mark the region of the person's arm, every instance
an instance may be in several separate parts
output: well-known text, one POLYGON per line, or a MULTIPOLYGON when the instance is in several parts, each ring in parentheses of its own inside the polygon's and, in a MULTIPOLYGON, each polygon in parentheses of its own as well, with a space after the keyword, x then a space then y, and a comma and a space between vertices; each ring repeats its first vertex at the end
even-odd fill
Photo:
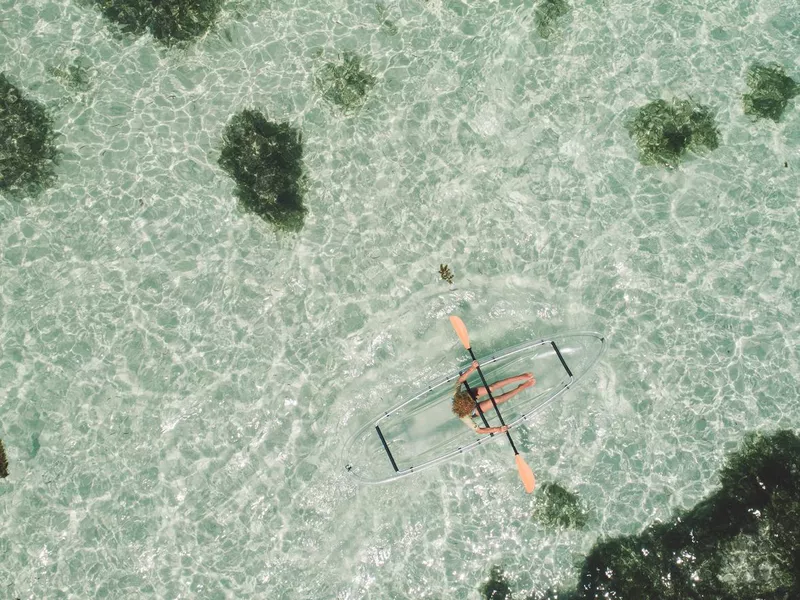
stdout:
POLYGON ((479 427, 475 429, 476 433, 483 434, 499 433, 503 433, 508 430, 508 426, 502 426, 500 427, 491 427, 487 428, 479 427))
POLYGON ((468 427, 474 431, 479 434, 502 433, 508 430, 508 426, 496 427, 491 427, 487 428, 483 427, 478 427, 470 416, 465 416, 460 418, 468 427))
POLYGON ((470 375, 477 369, 478 365, 477 360, 474 360, 469 368, 459 377, 458 382, 459 385, 465 382, 470 375))

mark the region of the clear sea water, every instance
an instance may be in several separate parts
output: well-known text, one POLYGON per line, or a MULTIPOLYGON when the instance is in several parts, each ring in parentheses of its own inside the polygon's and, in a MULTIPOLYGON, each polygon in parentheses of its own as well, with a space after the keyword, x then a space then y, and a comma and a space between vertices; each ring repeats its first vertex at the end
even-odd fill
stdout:
POLYGON ((744 74, 752 62, 778 62, 800 79, 800 5, 790 0, 574 0, 549 41, 536 34, 531 1, 404 0, 377 5, 349 0, 231 1, 214 30, 186 49, 165 49, 150 38, 116 37, 96 9, 78 2, 0 0, 0 71, 52 111, 62 153, 56 185, 36 198, 0 200, 0 436, 8 453, 10 477, 0 482, 0 598, 337 598, 476 598, 492 564, 503 566, 517 597, 552 587, 574 588, 581 559, 602 537, 633 533, 714 491, 719 467, 749 431, 800 427, 800 272, 797 255, 800 244, 800 108, 793 100, 779 124, 743 115, 744 74), (592 518, 585 530, 555 530, 536 523, 507 447, 497 444, 461 461, 386 486, 360 487, 343 470, 342 444, 363 418, 404 398, 422 379, 449 371, 466 357, 445 317, 453 312, 465 319, 478 354, 544 334, 587 328, 605 333, 610 347, 592 374, 516 438, 539 482, 558 482, 589 504, 592 518), (282 234, 237 208, 233 182, 217 165, 223 128, 234 112, 251 107, 302 129, 309 182, 307 226, 298 234, 282 234), (689 157, 677 170, 643 166, 624 126, 635 110, 653 99, 688 98, 714 108, 722 138, 717 151, 689 157), (361 111, 347 116, 326 104, 312 85, 315 71, 347 49, 363 56, 378 81, 361 111), (90 71, 88 90, 72 88, 53 71, 78 61, 90 71), (439 263, 450 264, 456 283, 439 280, 439 263))

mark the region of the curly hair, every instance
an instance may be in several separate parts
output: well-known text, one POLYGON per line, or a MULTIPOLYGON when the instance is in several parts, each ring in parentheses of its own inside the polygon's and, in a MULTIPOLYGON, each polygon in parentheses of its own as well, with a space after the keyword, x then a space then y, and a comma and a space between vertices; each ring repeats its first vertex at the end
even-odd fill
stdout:
POLYGON ((472 411, 475 409, 476 403, 470 394, 463 390, 461 390, 459 386, 454 393, 452 408, 453 413, 457 415, 460 418, 471 415, 472 411))

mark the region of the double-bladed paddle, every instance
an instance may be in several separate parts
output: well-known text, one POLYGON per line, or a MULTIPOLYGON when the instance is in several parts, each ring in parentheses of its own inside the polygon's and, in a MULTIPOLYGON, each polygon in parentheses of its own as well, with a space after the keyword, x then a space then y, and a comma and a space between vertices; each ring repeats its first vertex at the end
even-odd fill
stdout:
MULTIPOLYGON (((515 459, 519 474, 527 493, 531 493, 534 489, 535 485, 535 478, 532 471, 518 451, 508 430, 507 429, 506 434, 515 454, 515 459)), ((451 323, 461 342, 470 354, 473 360, 478 362, 471 348, 467 329, 462 320, 458 316, 451 315, 450 318, 451 323)), ((478 365, 477 370, 502 425, 506 425, 499 410, 496 402, 491 392, 490 387, 478 365)))

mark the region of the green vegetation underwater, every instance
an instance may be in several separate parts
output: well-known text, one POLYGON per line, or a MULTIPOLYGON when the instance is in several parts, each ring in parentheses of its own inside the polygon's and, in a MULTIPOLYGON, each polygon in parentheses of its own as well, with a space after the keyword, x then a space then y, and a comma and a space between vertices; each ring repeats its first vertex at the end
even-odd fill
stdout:
MULTIPOLYGON (((641 598, 647 600, 663 598, 694 598, 755 600, 759 598, 784 599, 796 598, 800 592, 800 551, 797 540, 800 533, 800 437, 793 431, 782 430, 771 434, 749 436, 740 450, 730 456, 720 475, 721 487, 689 510, 680 511, 669 521, 653 524, 638 534, 600 540, 582 562, 577 588, 570 590, 547 590, 544 595, 527 595, 530 600, 538 598, 600 599, 605 598, 641 598)), ((494 566, 481 591, 486 599, 512 598, 512 591, 500 567, 494 566)), ((549 525, 563 525, 573 520, 573 502, 563 490, 557 496, 561 503, 561 519, 550 518, 549 525)))

